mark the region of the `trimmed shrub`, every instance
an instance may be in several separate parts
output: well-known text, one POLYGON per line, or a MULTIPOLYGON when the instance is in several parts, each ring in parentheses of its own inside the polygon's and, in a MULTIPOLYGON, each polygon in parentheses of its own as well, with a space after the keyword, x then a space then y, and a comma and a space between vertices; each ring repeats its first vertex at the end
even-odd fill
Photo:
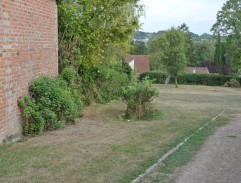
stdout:
MULTIPOLYGON (((217 86, 223 86, 226 82, 231 80, 234 77, 230 76, 227 76, 215 74, 183 74, 178 77, 178 82, 179 84, 194 85, 198 85, 217 86)), ((152 80, 157 84, 164 84, 166 79, 167 75, 163 73, 155 71, 156 72, 149 72, 145 73, 140 76, 140 79, 147 77, 152 80)), ((175 81, 173 77, 171 77, 170 83, 174 85, 175 81)), ((238 78, 235 79, 239 82, 240 82, 240 79, 238 78)))
MULTIPOLYGON (((180 84, 197 85, 217 86, 223 86, 224 83, 232 78, 231 76, 226 76, 214 74, 184 74, 179 77, 178 76, 178 81, 180 84)), ((171 83, 173 83, 173 79, 171 79, 171 83)))
POLYGON ((127 119, 134 118, 141 119, 151 117, 154 113, 154 109, 151 103, 152 102, 154 98, 158 96, 158 93, 156 89, 152 88, 151 83, 151 82, 147 80, 143 80, 143 81, 137 83, 137 82, 132 85, 122 89, 122 97, 123 101, 127 103, 127 107, 125 116, 127 119))

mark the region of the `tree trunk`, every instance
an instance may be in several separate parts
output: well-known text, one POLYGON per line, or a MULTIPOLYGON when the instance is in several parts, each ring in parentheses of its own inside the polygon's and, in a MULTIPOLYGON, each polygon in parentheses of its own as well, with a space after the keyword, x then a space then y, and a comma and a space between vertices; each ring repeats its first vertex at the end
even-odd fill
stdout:
POLYGON ((165 85, 169 83, 170 81, 171 75, 169 75, 166 77, 165 84, 165 85))
POLYGON ((177 77, 176 75, 175 78, 175 87, 178 88, 177 77))

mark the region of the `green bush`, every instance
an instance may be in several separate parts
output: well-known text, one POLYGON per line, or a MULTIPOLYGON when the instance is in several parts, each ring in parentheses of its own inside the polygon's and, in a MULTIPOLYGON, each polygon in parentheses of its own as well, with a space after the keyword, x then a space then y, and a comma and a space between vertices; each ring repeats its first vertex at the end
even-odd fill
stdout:
POLYGON ((158 92, 151 86, 151 82, 147 80, 144 80, 138 83, 134 83, 133 85, 126 87, 122 89, 122 99, 127 103, 127 107, 125 117, 129 119, 134 118, 141 119, 149 117, 154 114, 155 109, 153 107, 151 102, 152 102, 154 98, 158 96, 158 92))
POLYGON ((25 97, 18 102, 23 114, 24 120, 23 128, 26 135, 43 133, 43 131, 52 130, 63 127, 66 123, 74 122, 74 119, 79 115, 82 108, 82 104, 81 103, 80 98, 76 90, 70 90, 67 86, 67 82, 61 79, 57 79, 46 77, 40 77, 32 82, 29 88, 30 98, 25 97))
POLYGON ((239 88, 240 87, 240 83, 235 79, 231 79, 231 80, 226 82, 224 85, 226 87, 239 88))
MULTIPOLYGON (((179 84, 194 85, 198 85, 217 86, 223 86, 226 82, 231 80, 234 77, 230 76, 227 76, 215 74, 183 74, 178 77, 178 82, 179 84)), ((147 77, 152 80, 157 84, 164 84, 167 76, 167 74, 161 72, 155 71, 156 72, 151 72, 143 73, 140 77, 140 79, 147 77)), ((171 77, 170 83, 174 85, 175 81, 173 77, 171 77)), ((240 79, 238 78, 235 79, 239 82, 240 82, 240 79)))
POLYGON ((113 69, 108 68, 100 66, 98 67, 94 67, 84 71, 81 70, 79 73, 81 77, 81 91, 83 95, 83 100, 85 104, 85 105, 89 105, 92 101, 93 100, 100 103, 106 103, 112 100, 116 99, 120 97, 120 89, 122 86, 126 86, 129 82, 128 75, 124 73, 119 72, 113 69))
POLYGON ((77 77, 77 73, 75 69, 72 67, 67 67, 62 71, 62 75, 61 73, 63 79, 67 82, 69 86, 72 85, 76 84, 77 77))
POLYGON ((38 134, 42 132, 43 132, 45 123, 44 119, 39 111, 39 108, 34 101, 27 97, 22 98, 24 99, 18 100, 18 106, 20 107, 24 121, 23 126, 23 133, 27 135, 28 134, 38 134))
MULTIPOLYGON (((121 87, 127 85, 128 83, 128 76, 125 74, 118 72, 114 70, 109 69, 108 72, 108 77, 100 77, 101 83, 97 86, 102 99, 98 102, 104 103, 109 102, 109 101, 118 99, 121 95, 121 87)), ((105 68, 104 70, 106 70, 105 68)))

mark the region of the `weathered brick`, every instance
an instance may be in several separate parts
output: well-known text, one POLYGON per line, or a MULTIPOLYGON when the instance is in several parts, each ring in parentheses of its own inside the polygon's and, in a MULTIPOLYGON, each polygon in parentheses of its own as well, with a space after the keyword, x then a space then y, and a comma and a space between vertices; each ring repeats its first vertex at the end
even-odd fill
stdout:
POLYGON ((58 74, 57 55, 58 51, 57 32, 57 9, 55 0, 0 0, 0 144, 6 136, 21 134, 20 112, 17 106, 17 101, 19 97, 27 94, 29 82, 40 75, 48 75, 55 76, 58 74))

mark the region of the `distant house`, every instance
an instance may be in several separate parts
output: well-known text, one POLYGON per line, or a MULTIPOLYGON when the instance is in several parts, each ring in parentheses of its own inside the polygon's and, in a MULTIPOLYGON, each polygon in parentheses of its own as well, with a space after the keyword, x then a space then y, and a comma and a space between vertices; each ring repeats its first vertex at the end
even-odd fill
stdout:
POLYGON ((136 74, 142 74, 142 73, 150 71, 149 61, 148 59, 148 55, 130 55, 125 58, 125 60, 128 64, 129 62, 130 67, 138 73, 136 74))
POLYGON ((185 73, 191 73, 196 74, 194 73, 199 74, 209 74, 209 71, 207 67, 186 67, 184 70, 185 73))

